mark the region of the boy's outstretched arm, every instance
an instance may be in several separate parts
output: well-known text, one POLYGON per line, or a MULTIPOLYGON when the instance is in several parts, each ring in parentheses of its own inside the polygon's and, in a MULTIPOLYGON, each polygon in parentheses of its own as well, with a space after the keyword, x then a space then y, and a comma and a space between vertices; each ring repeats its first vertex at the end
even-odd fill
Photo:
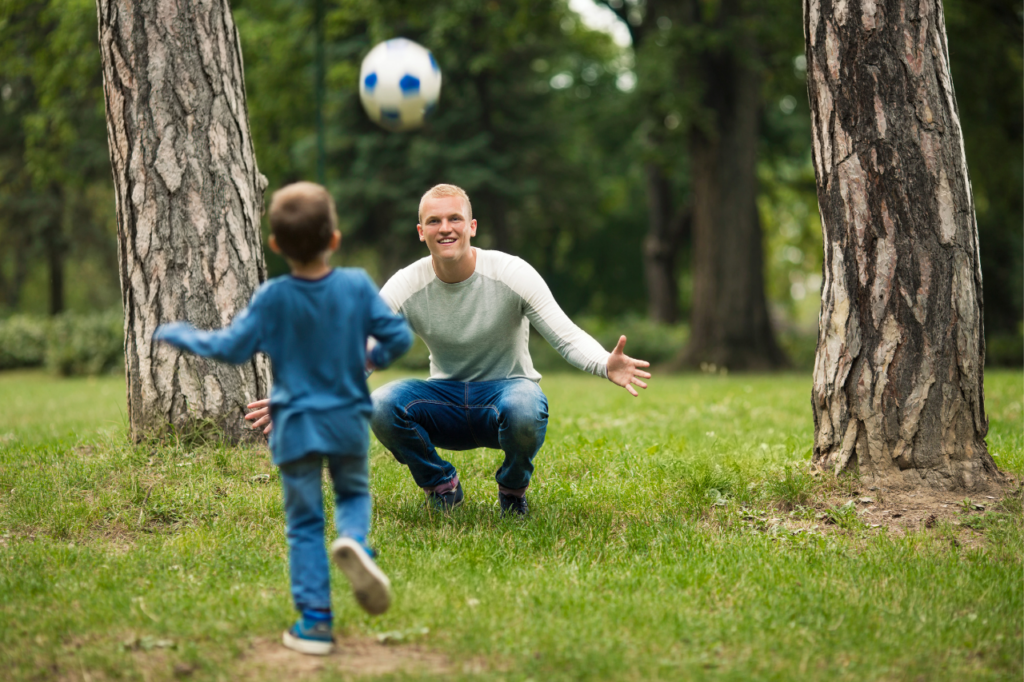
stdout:
POLYGON ((160 325, 155 332, 152 339, 170 344, 204 357, 234 364, 245 363, 258 350, 260 341, 258 317, 250 306, 237 315, 228 328, 212 331, 204 331, 196 329, 188 323, 178 322, 160 325))

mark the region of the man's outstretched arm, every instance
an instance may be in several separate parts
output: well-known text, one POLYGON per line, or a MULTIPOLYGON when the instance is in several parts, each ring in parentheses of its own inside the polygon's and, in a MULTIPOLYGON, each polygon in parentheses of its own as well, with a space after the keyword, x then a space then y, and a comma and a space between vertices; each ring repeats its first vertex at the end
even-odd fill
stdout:
POLYGON ((570 320, 557 303, 546 284, 537 272, 524 261, 516 258, 516 263, 506 282, 525 302, 527 315, 533 325, 549 343, 571 364, 583 370, 601 376, 605 376, 614 383, 627 389, 634 397, 639 396, 634 387, 648 388, 643 379, 650 379, 652 375, 642 369, 650 366, 650 362, 632 358, 624 354, 626 336, 621 336, 614 350, 609 355, 596 340, 570 320))
POLYGON ((624 354, 624 348, 627 338, 623 334, 608 359, 607 364, 608 379, 614 383, 627 389, 635 397, 639 396, 633 385, 646 389, 647 385, 642 379, 650 379, 652 374, 642 369, 650 366, 649 362, 632 358, 624 354))

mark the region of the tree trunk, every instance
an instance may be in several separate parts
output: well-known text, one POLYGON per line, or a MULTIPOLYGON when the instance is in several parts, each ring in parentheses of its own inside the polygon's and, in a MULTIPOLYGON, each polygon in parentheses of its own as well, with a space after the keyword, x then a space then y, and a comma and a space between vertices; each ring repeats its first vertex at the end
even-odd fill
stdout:
POLYGON ((768 313, 764 288, 762 235, 756 207, 756 176, 761 78, 733 48, 701 55, 702 81, 707 84, 704 104, 713 122, 693 130, 690 144, 694 202, 693 215, 693 295, 690 341, 674 364, 691 367, 712 365, 737 370, 764 370, 783 366, 787 360, 775 342, 768 313))
POLYGON ((869 482, 900 488, 924 486, 942 490, 978 490, 1000 476, 986 447, 987 419, 984 413, 982 287, 975 213, 952 83, 941 1, 803 0, 808 90, 813 122, 813 153, 824 239, 823 289, 812 399, 815 423, 814 463, 837 473, 854 465, 869 482))
POLYGON ((124 311, 127 388, 131 436, 136 440, 173 430, 181 433, 214 426, 230 441, 253 435, 242 419, 247 402, 267 396, 269 383, 268 362, 261 356, 238 368, 206 360, 150 340, 159 323, 184 319, 206 330, 227 325, 266 277, 259 228, 266 179, 258 172, 248 126, 240 47, 227 0, 97 0, 110 155, 114 178, 118 227, 120 276, 124 311))
POLYGON ((43 247, 45 252, 49 274, 49 314, 54 317, 65 311, 65 261, 67 246, 64 228, 64 204, 67 200, 66 195, 58 185, 51 186, 53 204, 49 213, 49 220, 43 231, 43 247))
POLYGON ((671 189, 664 172, 655 162, 647 162, 645 169, 647 184, 647 200, 649 213, 648 232, 643 245, 644 270, 648 294, 648 315, 652 320, 669 324, 677 322, 679 317, 678 284, 676 276, 676 259, 680 246, 680 241, 687 222, 687 214, 673 215, 671 189))

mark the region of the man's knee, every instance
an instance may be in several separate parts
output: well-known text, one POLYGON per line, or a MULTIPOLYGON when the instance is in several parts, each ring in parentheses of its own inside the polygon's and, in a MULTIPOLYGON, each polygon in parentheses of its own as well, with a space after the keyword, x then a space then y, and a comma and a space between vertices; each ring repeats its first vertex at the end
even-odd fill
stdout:
POLYGON ((372 409, 371 426, 375 434, 380 438, 381 433, 387 431, 404 412, 404 407, 407 402, 403 397, 412 380, 398 380, 389 383, 373 391, 371 395, 372 409))
POLYGON ((535 382, 527 380, 517 381, 504 392, 498 404, 499 416, 503 426, 513 438, 525 445, 535 445, 538 449, 543 442, 548 419, 548 405, 546 397, 535 382))

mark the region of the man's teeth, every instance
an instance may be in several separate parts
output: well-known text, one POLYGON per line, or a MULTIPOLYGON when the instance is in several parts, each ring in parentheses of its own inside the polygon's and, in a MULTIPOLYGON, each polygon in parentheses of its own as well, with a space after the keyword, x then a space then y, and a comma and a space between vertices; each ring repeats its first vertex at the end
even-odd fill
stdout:
POLYGON ((453 243, 457 240, 453 239, 441 239, 443 240, 439 240, 439 243, 444 244, 453 243))

